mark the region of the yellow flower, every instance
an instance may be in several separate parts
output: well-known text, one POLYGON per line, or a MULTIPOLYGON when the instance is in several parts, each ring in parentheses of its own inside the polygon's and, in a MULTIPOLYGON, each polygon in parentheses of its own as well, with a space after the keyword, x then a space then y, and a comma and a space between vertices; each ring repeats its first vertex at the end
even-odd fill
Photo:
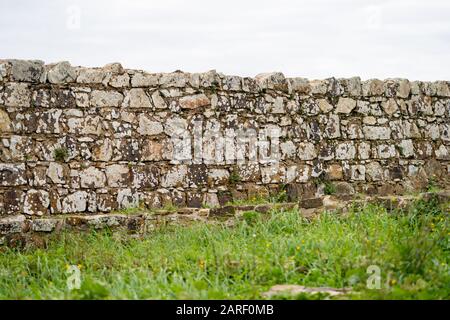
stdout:
POLYGON ((78 269, 80 269, 80 270, 84 267, 80 264, 77 265, 78 269))
POLYGON ((65 267, 67 270, 70 268, 70 265, 66 264, 65 267))
POLYGON ((304 244, 305 242, 305 240, 301 240, 301 243, 304 244))
POLYGON ((389 282, 391 282, 391 285, 395 285, 396 284, 396 280, 394 279, 393 279, 389 282))
POLYGON ((296 246, 296 251, 299 251, 300 250, 300 246, 296 246))

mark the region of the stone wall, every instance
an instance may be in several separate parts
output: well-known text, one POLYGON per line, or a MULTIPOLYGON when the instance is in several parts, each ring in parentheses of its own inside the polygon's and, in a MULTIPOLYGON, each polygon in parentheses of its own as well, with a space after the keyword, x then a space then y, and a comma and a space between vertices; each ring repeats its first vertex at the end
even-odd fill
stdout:
POLYGON ((212 71, 204 73, 149 73, 137 70, 124 70, 120 64, 109 64, 102 68, 73 67, 66 62, 46 66, 42 61, 2 60, 0 64, 0 215, 26 214, 31 216, 55 214, 107 212, 140 204, 150 207, 161 207, 167 204, 192 207, 223 205, 232 200, 276 195, 285 189, 288 201, 319 196, 325 192, 341 194, 396 194, 422 190, 432 185, 448 187, 450 183, 450 81, 425 82, 397 79, 361 81, 358 77, 346 79, 309 80, 302 78, 286 78, 280 73, 261 74, 253 78, 228 76, 212 71))

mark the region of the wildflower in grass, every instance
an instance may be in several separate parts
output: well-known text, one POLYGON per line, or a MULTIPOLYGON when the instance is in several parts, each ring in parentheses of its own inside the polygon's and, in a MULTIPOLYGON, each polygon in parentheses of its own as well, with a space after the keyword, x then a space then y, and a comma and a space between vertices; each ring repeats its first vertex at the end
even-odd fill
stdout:
POLYGON ((300 251, 300 246, 296 246, 296 251, 300 251))

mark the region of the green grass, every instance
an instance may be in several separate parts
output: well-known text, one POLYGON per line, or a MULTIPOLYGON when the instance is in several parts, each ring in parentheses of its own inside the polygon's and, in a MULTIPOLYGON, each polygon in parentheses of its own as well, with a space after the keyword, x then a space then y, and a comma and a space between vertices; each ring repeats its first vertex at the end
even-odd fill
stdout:
MULTIPOLYGON (((258 299, 274 284, 296 284, 308 286, 352 287, 353 294, 343 298, 364 299, 450 299, 448 204, 443 206, 434 201, 418 201, 409 212, 386 212, 384 208, 369 205, 362 209, 355 209, 347 215, 325 213, 311 221, 301 218, 297 212, 273 212, 264 216, 250 211, 234 228, 219 224, 195 223, 191 225, 162 227, 141 238, 106 231, 97 233, 64 233, 52 238, 47 249, 33 249, 22 251, 0 247, 0 299, 7 299, 258 299), (79 265, 81 269, 82 288, 70 291, 66 286, 68 265, 79 265), (366 285, 367 267, 377 265, 381 271, 381 289, 369 290, 366 285)), ((296 298, 312 298, 320 296, 300 296, 296 298)))

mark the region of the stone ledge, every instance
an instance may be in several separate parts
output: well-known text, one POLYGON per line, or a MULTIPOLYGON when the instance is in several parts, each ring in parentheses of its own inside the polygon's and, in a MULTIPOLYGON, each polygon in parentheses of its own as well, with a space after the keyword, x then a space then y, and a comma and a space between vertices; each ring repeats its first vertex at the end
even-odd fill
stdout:
POLYGON ((90 84, 117 89, 122 88, 173 88, 190 87, 194 89, 205 88, 214 90, 218 88, 222 90, 241 92, 260 92, 268 90, 281 91, 289 94, 294 93, 323 96, 325 95, 361 97, 380 96, 406 98, 411 94, 416 95, 426 95, 436 97, 450 97, 450 82, 446 81, 423 82, 397 78, 381 80, 377 79, 370 79, 363 82, 359 77, 345 78, 330 78, 322 80, 310 80, 298 77, 287 78, 280 72, 264 73, 256 75, 255 78, 224 75, 213 70, 202 73, 192 73, 177 71, 170 73, 150 73, 140 70, 124 69, 120 63, 111 63, 99 68, 72 67, 69 62, 65 61, 45 65, 44 61, 36 60, 24 60, 11 59, 7 60, 0 60, 0 82, 16 81, 33 83, 66 84, 90 84))
POLYGON ((373 197, 363 196, 349 200, 342 200, 335 196, 326 196, 302 200, 297 203, 274 203, 239 205, 229 205, 217 208, 182 208, 175 210, 158 210, 151 212, 144 211, 136 214, 122 214, 118 213, 87 215, 65 215, 43 218, 26 219, 24 215, 19 215, 0 219, 0 244, 11 244, 22 239, 36 239, 36 235, 64 231, 75 231, 98 230, 108 228, 119 228, 133 234, 142 234, 151 231, 158 226, 176 223, 182 224, 192 221, 214 222, 223 220, 227 226, 233 226, 237 219, 241 219, 244 212, 253 211, 263 214, 276 210, 296 210, 305 218, 309 219, 325 211, 335 211, 345 213, 352 207, 364 206, 369 203, 379 204, 388 210, 401 209, 407 208, 413 201, 421 199, 429 200, 433 198, 442 203, 450 202, 450 190, 424 193, 418 195, 394 196, 377 196, 373 197))

